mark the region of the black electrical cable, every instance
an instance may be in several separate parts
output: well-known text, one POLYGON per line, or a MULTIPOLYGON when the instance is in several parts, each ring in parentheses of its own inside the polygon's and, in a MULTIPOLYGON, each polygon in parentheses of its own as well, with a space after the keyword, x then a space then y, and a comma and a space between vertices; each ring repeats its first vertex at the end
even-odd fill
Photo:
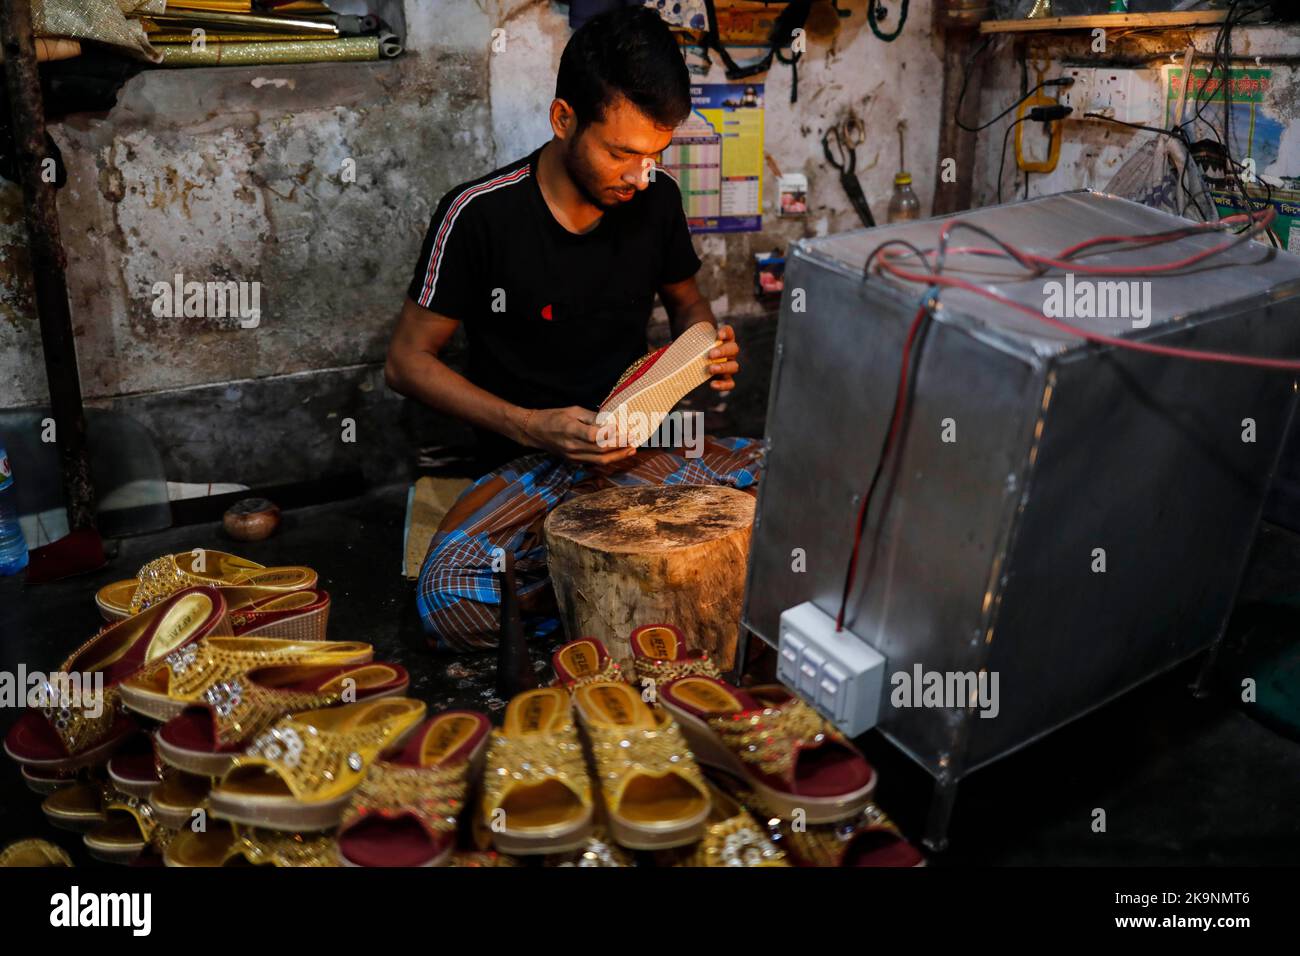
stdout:
POLYGON ((1005 158, 1008 141, 1011 133, 1015 127, 1029 118, 1028 115, 1018 118, 1007 127, 1000 152, 1000 161, 998 170, 997 193, 997 201, 1000 205, 1002 201, 1002 193, 1003 173, 1005 165, 1005 158))

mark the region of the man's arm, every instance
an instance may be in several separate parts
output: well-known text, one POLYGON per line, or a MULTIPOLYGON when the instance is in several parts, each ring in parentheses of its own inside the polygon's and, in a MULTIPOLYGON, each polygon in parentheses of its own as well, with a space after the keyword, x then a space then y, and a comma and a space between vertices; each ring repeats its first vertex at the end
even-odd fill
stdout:
POLYGON ((405 301, 387 352, 384 372, 386 384, 396 392, 419 401, 440 412, 502 435, 524 446, 540 448, 576 461, 605 463, 626 457, 632 450, 619 448, 612 451, 598 446, 594 413, 577 407, 554 409, 526 409, 513 404, 475 385, 446 365, 439 356, 460 323, 424 308, 408 297, 405 301))
MULTIPOLYGON (((694 276, 678 282, 665 285, 660 288, 660 296, 669 317, 670 328, 674 339, 692 326, 700 322, 707 322, 716 327, 717 323, 709 305, 699 290, 694 276)), ((709 358, 719 360, 710 367, 714 379, 709 384, 717 391, 728 391, 735 387, 734 374, 739 371, 738 355, 739 349, 732 326, 725 324, 718 328, 718 337, 723 343, 709 352, 709 358)))

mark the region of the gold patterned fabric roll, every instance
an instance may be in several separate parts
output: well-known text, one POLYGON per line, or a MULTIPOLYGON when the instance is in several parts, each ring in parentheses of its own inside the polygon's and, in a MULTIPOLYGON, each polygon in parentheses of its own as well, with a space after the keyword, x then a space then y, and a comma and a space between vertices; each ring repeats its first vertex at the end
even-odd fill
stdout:
POLYGON ((208 42, 201 50, 182 45, 161 45, 162 65, 166 67, 219 66, 329 62, 375 61, 381 58, 380 37, 368 36, 302 41, 240 42, 228 43, 208 42))

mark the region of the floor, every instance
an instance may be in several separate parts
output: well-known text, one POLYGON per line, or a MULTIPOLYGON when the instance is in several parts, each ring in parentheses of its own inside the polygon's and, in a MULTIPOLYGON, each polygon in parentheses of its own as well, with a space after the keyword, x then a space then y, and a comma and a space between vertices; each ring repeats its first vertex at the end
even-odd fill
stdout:
MULTIPOLYGON (((959 790, 948 851, 933 860, 936 865, 1281 864, 1300 860, 1300 742, 1248 716, 1232 691, 1253 641, 1284 641, 1293 648, 1297 611, 1273 609, 1260 625, 1260 599, 1272 594, 1300 592, 1300 537, 1267 525, 1261 533, 1214 684, 1229 689, 1199 700, 1189 692, 1200 662, 1189 662, 1073 725, 965 779, 959 790), (1095 830, 1096 810, 1105 810, 1105 832, 1095 830)), ((101 625, 91 596, 101 584, 129 576, 145 561, 162 553, 205 547, 232 550, 266 564, 311 564, 332 596, 331 638, 372 642, 378 658, 398 660, 412 672, 411 694, 438 708, 467 705, 498 716, 505 704, 493 691, 494 652, 452 657, 429 650, 415 615, 413 585, 399 574, 406 487, 388 487, 345 501, 286 511, 280 531, 269 541, 235 547, 213 522, 122 540, 110 565, 94 574, 29 588, 20 578, 0 579, 0 669, 52 667, 101 625)), ((859 741, 881 774, 877 800, 910 834, 920 836, 929 796, 929 777, 875 734, 859 741)), ((0 767, 0 846, 23 836, 43 835, 68 849, 79 864, 90 863, 77 836, 50 828, 39 810, 39 797, 27 790, 11 761, 0 767)), ((549 646, 534 654, 538 671, 548 670, 549 646)), ((13 711, 0 715, 0 732, 17 717, 13 711)))

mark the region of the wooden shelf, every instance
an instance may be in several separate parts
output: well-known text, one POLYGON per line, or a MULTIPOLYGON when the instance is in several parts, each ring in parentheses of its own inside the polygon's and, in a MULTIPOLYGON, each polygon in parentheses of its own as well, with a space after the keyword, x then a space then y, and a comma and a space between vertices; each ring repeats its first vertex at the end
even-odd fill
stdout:
POLYGON ((979 32, 983 34, 1071 30, 1100 28, 1138 28, 1185 27, 1217 25, 1226 19, 1228 10, 1209 10, 1204 11, 1082 15, 1033 19, 1005 20, 987 20, 980 23, 979 32))

